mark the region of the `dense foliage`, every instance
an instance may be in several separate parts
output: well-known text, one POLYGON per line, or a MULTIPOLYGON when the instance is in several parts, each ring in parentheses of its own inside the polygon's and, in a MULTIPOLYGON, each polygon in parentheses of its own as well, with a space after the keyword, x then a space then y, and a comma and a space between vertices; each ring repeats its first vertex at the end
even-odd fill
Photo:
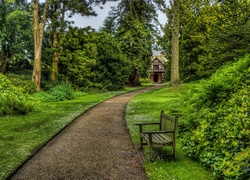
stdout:
MULTIPOLYGON (((206 1, 202 0, 186 0, 181 3, 180 18, 180 76, 182 81, 188 82, 210 77, 218 69, 229 62, 234 62, 241 57, 244 57, 249 51, 249 39, 250 34, 249 32, 250 18, 249 14, 250 4, 245 1, 231 0, 233 1, 221 1, 221 2, 210 0, 206 1)), ((171 59, 171 35, 173 10, 172 12, 173 1, 170 1, 170 6, 166 9, 167 13, 168 21, 164 28, 164 35, 160 41, 165 52, 167 59, 171 59)))
POLYGON ((127 62, 126 58, 121 51, 119 42, 113 37, 103 32, 95 32, 88 28, 82 29, 72 28, 66 35, 64 45, 64 50, 61 55, 61 62, 59 65, 59 74, 61 77, 61 79, 65 79, 71 82, 76 88, 83 89, 115 90, 123 88, 128 78, 129 63, 127 62))
POLYGON ((244 179, 249 178, 250 168, 249 160, 250 158, 250 96, 250 58, 247 56, 236 63, 226 66, 216 72, 210 79, 201 81, 191 89, 187 101, 184 103, 185 109, 182 113, 183 122, 186 122, 181 125, 183 133, 183 142, 184 148, 191 157, 198 159, 207 166, 210 167, 215 174, 226 179, 244 179))
POLYGON ((96 64, 91 71, 95 72, 95 76, 92 81, 96 84, 100 84, 99 85, 102 90, 115 90, 122 89, 125 85, 128 80, 128 78, 130 71, 131 63, 127 60, 126 56, 122 53, 121 48, 121 44, 115 38, 110 35, 106 33, 96 33, 96 35, 94 39, 93 40, 97 47, 97 52, 98 52, 96 60, 96 64))
POLYGON ((44 102, 56 102, 65 100, 69 100, 73 99, 73 89, 70 84, 66 82, 62 82, 62 83, 55 85, 49 86, 47 90, 45 90, 41 91, 36 94, 35 93, 35 97, 39 99, 44 102))
POLYGON ((2 74, 0 74, 0 116, 6 115, 21 114, 25 114, 31 111, 33 107, 32 103, 28 100, 27 101, 27 97, 23 94, 21 89, 16 87, 9 81, 7 77, 2 74))
POLYGON ((139 82, 140 77, 147 77, 152 55, 152 48, 154 44, 154 39, 157 35, 158 32, 157 29, 158 22, 157 17, 157 8, 164 7, 165 3, 163 0, 141 0, 131 1, 123 0, 118 4, 117 8, 113 8, 109 15, 104 22, 104 26, 101 30, 114 35, 120 42, 122 51, 126 56, 131 65, 129 75, 128 81, 130 85, 140 85, 140 80, 139 82))
POLYGON ((29 74, 25 74, 24 72, 21 74, 16 74, 12 73, 6 74, 7 78, 11 81, 13 85, 19 88, 24 93, 31 94, 35 93, 35 85, 30 79, 30 78, 29 74))
POLYGON ((30 14, 29 2, 28 4, 25 0, 20 0, 15 3, 12 1, 0 0, 0 25, 1 23, 0 32, 0 72, 4 73, 10 71, 20 71, 21 68, 29 69, 31 67, 27 59, 31 57, 33 48, 32 47, 33 44, 32 39, 32 20, 30 14))

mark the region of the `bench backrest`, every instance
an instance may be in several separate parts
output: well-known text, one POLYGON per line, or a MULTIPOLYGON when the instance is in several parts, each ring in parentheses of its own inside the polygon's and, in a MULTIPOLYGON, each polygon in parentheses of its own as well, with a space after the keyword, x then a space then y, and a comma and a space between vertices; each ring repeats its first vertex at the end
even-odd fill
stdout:
POLYGON ((171 116, 170 116, 166 114, 164 114, 164 111, 161 111, 160 124, 160 130, 169 130, 174 131, 175 136, 176 138, 177 125, 178 121, 178 117, 174 116, 175 117, 171 116))

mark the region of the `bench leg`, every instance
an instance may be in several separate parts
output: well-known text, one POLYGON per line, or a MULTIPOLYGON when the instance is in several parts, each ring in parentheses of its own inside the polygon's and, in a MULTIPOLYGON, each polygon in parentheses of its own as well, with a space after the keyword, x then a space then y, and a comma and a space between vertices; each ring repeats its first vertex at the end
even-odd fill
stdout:
POLYGON ((140 149, 143 150, 143 139, 141 135, 140 136, 140 149))
POLYGON ((142 132, 142 125, 140 125, 139 128, 140 142, 140 148, 142 151, 143 147, 143 139, 141 134, 142 132))
POLYGON ((148 144, 149 150, 149 159, 151 163, 152 161, 153 149, 152 136, 150 133, 149 138, 148 144))
POLYGON ((153 152, 151 151, 153 151, 152 147, 153 149, 152 144, 149 143, 149 147, 148 145, 149 149, 149 159, 151 163, 152 161, 152 156, 153 152))
POLYGON ((176 160, 176 146, 177 145, 173 144, 173 152, 174 160, 176 160))

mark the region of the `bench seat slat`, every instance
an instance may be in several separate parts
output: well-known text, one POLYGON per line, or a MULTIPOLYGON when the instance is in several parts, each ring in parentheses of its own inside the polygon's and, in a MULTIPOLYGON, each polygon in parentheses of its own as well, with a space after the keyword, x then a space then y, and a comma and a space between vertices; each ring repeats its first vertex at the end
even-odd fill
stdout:
MULTIPOLYGON (((166 134, 164 133, 160 133, 156 134, 152 134, 152 143, 155 144, 164 145, 169 144, 173 142, 173 139, 166 134)), ((142 137, 145 137, 143 138, 147 141, 149 141, 149 134, 141 133, 142 137)))

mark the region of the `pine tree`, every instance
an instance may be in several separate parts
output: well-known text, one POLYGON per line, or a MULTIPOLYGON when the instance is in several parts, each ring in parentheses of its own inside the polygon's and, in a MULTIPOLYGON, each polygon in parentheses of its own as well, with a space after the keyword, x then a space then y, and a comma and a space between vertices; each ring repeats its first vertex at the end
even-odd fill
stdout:
POLYGON ((157 30, 155 24, 157 18, 156 7, 155 5, 159 5, 160 6, 164 4, 164 1, 157 1, 154 5, 153 1, 147 0, 122 0, 119 4, 117 9, 113 11, 112 15, 106 20, 105 26, 102 30, 107 30, 112 28, 114 35, 121 41, 123 53, 125 53, 130 61, 132 66, 129 82, 132 85, 140 85, 139 78, 142 77, 147 77, 147 71, 149 67, 152 53, 152 47, 154 43, 154 36, 157 30), (109 22, 111 19, 116 22, 115 26, 109 22))
POLYGON ((250 52, 250 33, 249 29, 250 15, 249 16, 250 9, 250 5, 245 1, 231 0, 229 1, 222 1, 219 6, 217 20, 218 18, 218 23, 215 25, 211 41, 211 47, 213 50, 213 57, 218 59, 216 64, 217 68, 225 63, 234 61, 240 57, 244 56, 245 54, 250 52))

